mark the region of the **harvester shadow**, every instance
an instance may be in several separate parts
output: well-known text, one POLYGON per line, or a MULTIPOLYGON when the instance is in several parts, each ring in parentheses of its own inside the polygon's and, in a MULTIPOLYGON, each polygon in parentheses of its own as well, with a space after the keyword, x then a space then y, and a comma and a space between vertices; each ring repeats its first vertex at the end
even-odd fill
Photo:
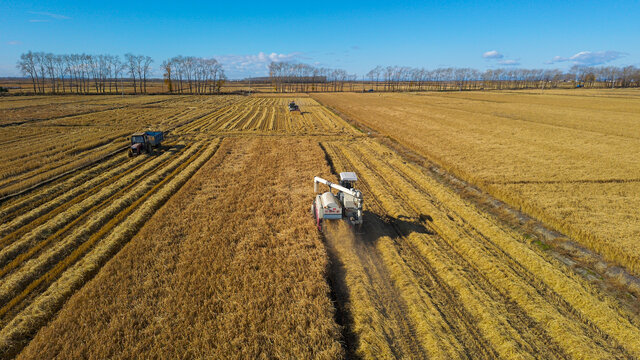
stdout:
POLYGON ((368 243, 373 243, 381 237, 387 236, 393 239, 406 236, 413 233, 430 235, 436 234, 424 224, 432 221, 431 216, 423 214, 417 217, 400 216, 396 218, 388 215, 382 215, 369 211, 364 211, 364 224, 361 230, 356 233, 359 240, 368 243))
POLYGON ((329 260, 328 265, 328 274, 327 278, 330 289, 330 297, 335 307, 334 319, 340 327, 342 338, 342 346, 345 351, 346 359, 359 359, 356 353, 358 342, 358 338, 354 330, 354 322, 353 315, 349 309, 349 305, 351 300, 346 280, 347 270, 336 249, 327 243, 327 252, 329 260))

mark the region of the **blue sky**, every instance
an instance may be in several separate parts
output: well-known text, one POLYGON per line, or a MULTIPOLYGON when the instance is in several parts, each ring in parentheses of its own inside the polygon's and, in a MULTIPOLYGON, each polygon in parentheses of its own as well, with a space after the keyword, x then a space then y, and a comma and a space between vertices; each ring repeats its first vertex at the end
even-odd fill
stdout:
POLYGON ((515 66, 529 68, 567 68, 576 63, 588 65, 640 65, 640 1, 427 1, 415 2, 341 1, 304 2, 244 1, 207 2, 189 1, 0 1, 0 76, 16 76, 15 64, 21 53, 31 50, 57 53, 123 54, 128 52, 153 56, 156 69, 163 60, 176 55, 214 57, 222 62, 230 78, 266 75, 266 67, 270 61, 297 61, 327 67, 337 67, 361 75, 377 65, 398 65, 432 68, 443 66, 472 67, 480 69, 515 66))

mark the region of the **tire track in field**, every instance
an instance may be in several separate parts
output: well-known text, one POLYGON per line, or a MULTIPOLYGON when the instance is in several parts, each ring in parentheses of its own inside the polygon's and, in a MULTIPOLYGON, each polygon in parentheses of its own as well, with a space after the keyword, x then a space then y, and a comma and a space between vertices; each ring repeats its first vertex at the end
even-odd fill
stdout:
MULTIPOLYGON (((436 201, 434 205, 444 210, 449 218, 455 223, 457 229, 461 229, 468 239, 475 240, 476 249, 481 249, 489 255, 501 260, 499 264, 505 264, 510 271, 518 277, 524 280, 526 284, 535 288, 535 293, 538 294, 558 311, 560 315, 565 317, 580 325, 586 336, 599 345, 607 349, 610 354, 618 352, 625 357, 631 356, 624 347, 610 336, 556 291, 546 284, 544 279, 530 270, 520 261, 512 256, 487 234, 467 220, 464 215, 459 213, 454 209, 436 201)), ((391 160, 384 163, 390 167, 412 186, 419 191, 428 194, 428 190, 416 181, 415 175, 406 168, 395 165, 391 160)), ((457 251, 454 243, 443 237, 448 243, 450 250, 458 253, 461 259, 465 259, 464 255, 457 251)), ((437 225, 431 222, 430 226, 437 230, 437 225)), ((407 203, 412 203, 408 198, 407 203)), ((419 212, 416 207, 414 211, 419 212)), ((497 292, 501 290, 496 287, 497 292)), ((470 262, 468 266, 473 266, 470 262)))
MULTIPOLYGON (((367 275, 369 283, 364 285, 373 293, 370 299, 384 318, 396 325, 393 329, 388 329, 389 333, 384 337, 395 357, 426 358, 427 354, 416 335, 415 325, 407 316, 408 311, 407 306, 396 287, 394 286, 387 269, 372 245, 368 245, 357 240, 353 242, 355 247, 354 252, 367 275)), ((342 156, 337 159, 331 159, 337 162, 345 160, 342 156)), ((363 346, 376 346, 376 344, 367 344, 363 346)), ((335 241, 344 241, 342 238, 335 241)), ((337 150, 335 147, 330 150, 337 150)), ((354 299, 351 301, 360 301, 354 299)))
MULTIPOLYGON (((497 354, 475 325, 476 321, 465 309, 464 304, 459 301, 456 292, 451 289, 432 267, 410 244, 404 237, 404 232, 391 220, 385 226, 393 235, 395 246, 409 270, 416 274, 416 278, 420 279, 420 285, 424 294, 431 298, 432 304, 440 314, 443 322, 448 328, 447 332, 456 338, 457 355, 463 358, 495 358, 497 354)), ((337 146, 336 154, 345 165, 344 169, 358 169, 348 158, 342 149, 337 146)), ((372 207, 376 209, 378 214, 386 214, 386 210, 378 201, 375 196, 368 196, 368 204, 374 203, 372 207)), ((358 186, 368 194, 372 194, 368 182, 360 177, 358 186)), ((387 183, 386 189, 390 188, 387 183)), ((369 249, 376 252, 376 249, 369 249)))

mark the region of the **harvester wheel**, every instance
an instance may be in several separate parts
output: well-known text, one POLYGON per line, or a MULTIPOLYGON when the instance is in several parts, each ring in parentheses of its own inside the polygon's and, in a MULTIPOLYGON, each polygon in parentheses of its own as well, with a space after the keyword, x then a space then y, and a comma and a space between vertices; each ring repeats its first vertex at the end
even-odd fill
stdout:
POLYGON ((128 157, 131 157, 129 158, 133 157, 133 152, 130 148, 128 151, 128 157))
POLYGON ((320 219, 317 215, 317 213, 315 203, 311 205, 311 213, 313 217, 316 222, 316 225, 318 229, 318 231, 322 232, 322 219, 320 219))

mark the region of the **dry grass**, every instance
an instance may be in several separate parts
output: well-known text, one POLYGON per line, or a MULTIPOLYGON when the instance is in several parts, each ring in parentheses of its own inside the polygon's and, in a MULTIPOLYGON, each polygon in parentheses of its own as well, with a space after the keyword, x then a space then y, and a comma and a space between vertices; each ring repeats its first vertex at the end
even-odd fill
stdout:
POLYGON ((339 331, 333 320, 333 308, 328 298, 329 289, 324 279, 327 259, 312 222, 307 220, 309 188, 299 179, 311 177, 320 169, 327 169, 326 164, 315 155, 320 149, 308 141, 238 139, 225 141, 215 157, 147 223, 140 233, 104 267, 97 277, 73 296, 54 322, 42 330, 20 355, 25 358, 36 356, 67 358, 113 356, 125 357, 268 358, 334 358, 340 356, 339 331))
POLYGON ((313 99, 306 97, 299 98, 289 97, 249 97, 207 115, 182 129, 184 131, 226 133, 237 135, 239 133, 251 134, 260 133, 294 134, 307 135, 311 134, 318 135, 341 133, 353 135, 356 131, 340 118, 332 114, 313 99), (289 113, 287 105, 293 98, 300 107, 301 113, 289 113))
POLYGON ((539 92, 479 92, 420 94, 319 94, 313 96, 359 122, 393 138, 460 177, 477 185, 494 195, 568 234, 614 263, 621 265, 640 276, 640 244, 637 240, 640 232, 639 200, 637 188, 640 177, 640 121, 640 92, 631 90, 621 91, 599 90, 573 92, 562 90, 539 92))
MULTIPOLYGON (((123 145, 128 134, 146 127, 173 129, 165 146, 152 157, 142 156, 131 159, 118 155, 77 171, 51 184, 2 203, 0 212, 6 220, 0 226, 0 322, 3 349, 12 354, 20 350, 43 324, 47 322, 76 290, 81 287, 120 246, 128 241, 135 230, 147 219, 142 216, 131 222, 127 216, 136 210, 135 206, 154 209, 165 201, 171 194, 168 190, 187 180, 206 158, 202 155, 207 143, 215 147, 219 134, 227 132, 238 134, 275 133, 283 135, 321 133, 351 133, 352 129, 343 120, 331 115, 309 98, 295 98, 307 108, 304 115, 294 117, 286 111, 287 98, 243 98, 236 96, 177 96, 173 97, 127 97, 114 109, 99 108, 94 101, 63 97, 70 103, 79 102, 96 111, 79 115, 67 114, 57 118, 41 118, 48 99, 62 102, 63 98, 32 97, 21 100, 4 99, 0 107, 12 101, 16 108, 32 109, 31 121, 0 128, 6 136, 0 139, 0 158, 12 165, 2 169, 0 176, 0 193, 21 189, 102 156, 106 150, 123 145), (10 150, 23 139, 31 147, 19 157, 10 150), (166 194, 158 197, 155 192, 166 194), (167 183, 162 189, 157 186, 167 183)), ((115 98, 94 98, 105 102, 115 98)), ((290 148, 280 143, 283 151, 290 148)), ((328 286, 322 279, 321 286, 328 286)))
POLYGON ((8 98, 0 99, 0 125, 38 121, 62 117, 99 112, 114 109, 145 104, 162 102, 174 98, 169 96, 156 96, 152 97, 138 96, 97 96, 72 95, 68 96, 49 96, 45 97, 33 96, 28 96, 20 97, 15 100, 8 98))

